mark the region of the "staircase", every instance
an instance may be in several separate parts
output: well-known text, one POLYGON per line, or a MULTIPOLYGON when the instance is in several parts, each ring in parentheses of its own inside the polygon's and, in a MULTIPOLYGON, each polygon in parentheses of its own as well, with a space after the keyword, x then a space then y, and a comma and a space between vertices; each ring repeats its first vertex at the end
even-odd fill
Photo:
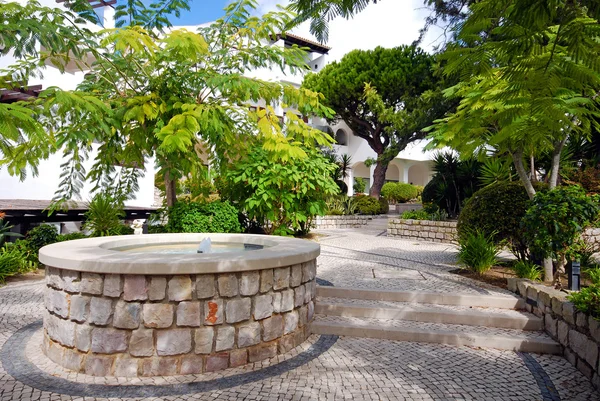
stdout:
POLYGON ((543 332, 543 323, 541 319, 525 311, 523 299, 512 296, 476 295, 359 289, 319 286, 317 290, 317 299, 315 309, 315 319, 312 324, 312 331, 316 334, 341 335, 403 341, 425 342, 476 347, 484 347, 535 353, 562 354, 561 346, 543 332))

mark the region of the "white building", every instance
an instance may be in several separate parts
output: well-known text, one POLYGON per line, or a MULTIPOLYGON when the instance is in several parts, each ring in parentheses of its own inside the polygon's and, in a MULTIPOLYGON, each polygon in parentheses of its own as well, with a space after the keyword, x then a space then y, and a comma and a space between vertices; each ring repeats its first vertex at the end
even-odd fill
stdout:
MULTIPOLYGON (((0 170, 0 199, 24 199, 51 200, 60 182, 61 165, 63 161, 62 155, 58 153, 40 163, 38 176, 29 176, 23 181, 9 175, 5 169, 0 170)), ((352 192, 354 177, 360 177, 366 180, 368 193, 369 185, 372 181, 374 166, 367 168, 364 163, 367 158, 374 158, 375 154, 364 140, 355 136, 343 121, 331 127, 338 145, 334 145, 338 154, 349 154, 352 158, 352 169, 347 180, 350 196, 352 192)), ((429 155, 422 152, 422 146, 412 145, 391 162, 385 179, 391 181, 410 182, 417 185, 424 185, 429 181, 431 174, 429 155)), ((306 61, 313 72, 318 72, 326 65, 329 48, 320 44, 288 33, 285 37, 280 36, 271 44, 277 46, 290 46, 294 44, 309 48, 306 61)), ((66 89, 74 89, 83 79, 83 74, 74 67, 65 74, 51 67, 46 68, 43 79, 31 79, 29 85, 41 84, 43 88, 57 86, 66 89)), ((132 200, 128 201, 126 205, 148 207, 154 205, 154 171, 148 167, 153 166, 153 160, 149 160, 146 167, 146 174, 140 182, 140 189, 132 200)), ((273 71, 265 69, 248 72, 249 75, 266 80, 273 80, 301 86, 303 74, 293 74, 288 71, 273 71)), ((114 10, 110 4, 96 9, 104 21, 104 27, 114 26, 114 10)), ((0 58, 0 68, 10 65, 15 61, 10 55, 0 58)), ((81 198, 87 201, 90 197, 91 185, 85 185, 81 198)), ((52 0, 41 0, 42 4, 54 7, 63 6, 52 0)), ((283 117, 287 111, 279 107, 276 111, 279 116, 283 117)), ((323 125, 324 121, 317 119, 309 122, 315 125, 323 125)), ((87 168, 91 167, 94 155, 91 155, 87 168)), ((254 107, 265 106, 259 102, 254 107)), ((98 26, 90 29, 100 29, 98 26)))

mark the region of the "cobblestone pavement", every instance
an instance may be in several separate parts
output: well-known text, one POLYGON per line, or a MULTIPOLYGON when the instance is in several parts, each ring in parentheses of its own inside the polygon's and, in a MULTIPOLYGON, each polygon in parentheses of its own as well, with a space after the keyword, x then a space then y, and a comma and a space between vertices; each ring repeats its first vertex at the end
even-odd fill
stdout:
MULTIPOLYGON (((199 399, 204 400, 505 400, 600 400, 600 396, 586 379, 562 357, 463 347, 334 336, 313 336, 300 347, 270 360, 212 374, 149 378, 98 378, 66 371, 47 359, 40 351, 43 282, 8 285, 0 290, 0 400, 89 400, 112 399, 177 400, 199 399)), ((324 255, 319 260, 319 275, 337 285, 344 282, 367 285, 364 276, 343 282, 341 276, 371 269, 396 271, 400 268, 428 278, 411 280, 417 282, 436 282, 427 289, 441 291, 478 292, 469 281, 460 280, 444 284, 453 261, 455 251, 447 245, 405 242, 376 236, 380 231, 366 229, 355 233, 341 231, 321 240, 324 255), (351 270, 337 270, 343 265, 352 266, 351 270)), ((398 281, 391 288, 402 288, 397 279, 384 279, 380 281, 398 281)), ((494 294, 502 291, 479 287, 494 294)))
POLYGON ((318 278, 335 286, 374 289, 438 292, 496 295, 512 295, 508 291, 448 272, 456 268, 456 246, 449 244, 419 241, 387 237, 380 227, 367 227, 359 229, 318 230, 318 240, 322 247, 321 255, 318 260, 318 278), (393 278, 393 273, 405 273, 398 278, 393 278))

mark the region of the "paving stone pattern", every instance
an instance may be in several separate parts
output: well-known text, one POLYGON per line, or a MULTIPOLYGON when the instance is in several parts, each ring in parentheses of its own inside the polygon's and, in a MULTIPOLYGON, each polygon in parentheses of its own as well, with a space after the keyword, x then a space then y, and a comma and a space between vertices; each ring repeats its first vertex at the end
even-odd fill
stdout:
MULTIPOLYGON (((12 284, 0 289, 0 346, 2 357, 9 360, 0 367, 0 400, 102 400, 106 399, 153 400, 410 400, 488 400, 497 401, 544 400, 600 400, 589 381, 564 358, 552 355, 519 354, 509 351, 346 337, 312 336, 303 344, 287 352, 265 360, 217 372, 155 377, 98 377, 66 370, 48 359, 40 350, 43 333, 38 322, 42 319, 44 283, 12 284), (33 369, 19 381, 7 373, 7 367, 33 369), (542 390, 552 386, 558 395, 542 390)), ((375 237, 382 231, 366 229, 354 234, 345 232, 337 241, 332 234, 325 242, 346 250, 323 247, 349 256, 370 257, 371 263, 392 263, 393 255, 398 255, 397 268, 409 268, 438 275, 440 283, 451 266, 455 251, 431 243, 424 247, 385 237, 375 237)), ((334 257, 319 258, 318 276, 324 270, 329 280, 339 283, 340 279, 332 271, 343 264, 327 265, 334 257)), ((459 280, 448 286, 439 286, 438 291, 475 292, 468 281, 459 280)), ((352 271, 359 271, 364 265, 356 264, 352 271)), ((349 272, 344 270, 338 274, 344 276, 349 272)), ((391 288, 404 288, 397 283, 391 288)))

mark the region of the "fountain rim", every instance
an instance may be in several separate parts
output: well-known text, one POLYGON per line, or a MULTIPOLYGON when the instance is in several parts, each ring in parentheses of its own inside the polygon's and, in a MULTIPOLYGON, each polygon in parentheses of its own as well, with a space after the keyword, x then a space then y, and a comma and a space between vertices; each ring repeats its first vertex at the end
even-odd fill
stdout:
POLYGON ((316 259, 320 253, 320 244, 311 241, 296 238, 247 234, 197 233, 176 233, 174 234, 151 234, 89 238, 62 242, 48 245, 40 249, 39 256, 40 262, 49 267, 83 272, 105 274, 168 275, 191 274, 203 274, 254 271, 298 264, 316 259), (158 245, 168 243, 197 243, 209 236, 212 241, 220 242, 244 243, 264 246, 264 248, 248 251, 235 251, 223 253, 197 254, 169 254, 149 252, 145 255, 123 252, 114 247, 158 245))

